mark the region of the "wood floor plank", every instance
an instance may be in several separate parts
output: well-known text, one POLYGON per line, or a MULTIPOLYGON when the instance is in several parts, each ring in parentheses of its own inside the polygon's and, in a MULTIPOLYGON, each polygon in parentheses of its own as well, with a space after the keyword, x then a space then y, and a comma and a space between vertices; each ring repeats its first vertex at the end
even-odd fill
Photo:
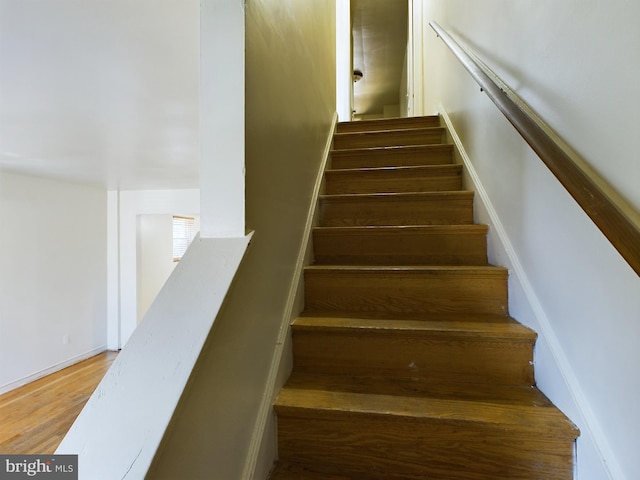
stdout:
POLYGON ((0 451, 4 454, 50 454, 54 452, 116 357, 118 353, 109 351, 90 358, 0 396, 0 451))

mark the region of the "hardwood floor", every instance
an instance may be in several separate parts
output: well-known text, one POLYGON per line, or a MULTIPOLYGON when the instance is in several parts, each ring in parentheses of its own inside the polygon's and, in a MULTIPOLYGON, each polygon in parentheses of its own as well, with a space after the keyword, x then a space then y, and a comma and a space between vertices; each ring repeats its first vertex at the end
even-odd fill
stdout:
POLYGON ((118 352, 105 352, 59 371, 0 396, 0 454, 48 454, 53 453, 116 357, 118 352))

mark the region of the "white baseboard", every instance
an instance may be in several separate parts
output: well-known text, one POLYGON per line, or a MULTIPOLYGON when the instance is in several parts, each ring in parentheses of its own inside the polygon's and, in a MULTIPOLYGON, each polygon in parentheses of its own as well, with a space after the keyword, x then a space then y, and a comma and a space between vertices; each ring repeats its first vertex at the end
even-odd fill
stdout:
POLYGON ((34 381, 75 364, 101 353, 107 350, 107 346, 105 345, 100 346, 100 347, 76 356, 47 368, 7 384, 0 386, 0 395, 8 392, 34 381))
POLYGON ((510 280, 518 283, 540 328, 539 335, 544 338, 556 366, 569 393, 578 413, 581 418, 571 418, 579 426, 581 431, 581 437, 585 438, 593 444, 600 457, 601 462, 609 480, 626 480, 620 468, 583 390, 568 360, 539 299, 528 277, 493 204, 478 175, 444 107, 440 104, 438 109, 470 179, 479 198, 490 219, 490 228, 495 234, 509 263, 510 280))

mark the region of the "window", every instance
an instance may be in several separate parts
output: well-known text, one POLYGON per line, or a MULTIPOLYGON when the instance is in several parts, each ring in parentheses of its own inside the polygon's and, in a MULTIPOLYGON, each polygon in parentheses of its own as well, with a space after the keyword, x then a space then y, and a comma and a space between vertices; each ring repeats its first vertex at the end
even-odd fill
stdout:
POLYGON ((173 216, 173 261, 177 263, 181 259, 195 235, 195 218, 191 217, 173 216))

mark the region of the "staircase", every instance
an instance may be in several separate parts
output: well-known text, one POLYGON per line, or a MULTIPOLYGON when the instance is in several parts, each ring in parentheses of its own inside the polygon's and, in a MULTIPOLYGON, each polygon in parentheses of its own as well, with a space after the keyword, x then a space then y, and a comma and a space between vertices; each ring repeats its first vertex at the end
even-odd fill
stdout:
POLYGON ((313 233, 315 263, 305 270, 305 312, 292 323, 294 370, 276 400, 279 460, 269 480, 363 480, 430 479, 434 480, 573 479, 573 452, 578 430, 534 385, 533 350, 536 334, 508 316, 507 270, 487 264, 486 226, 473 224, 473 192, 462 190, 461 166, 453 163, 453 146, 445 143, 445 132, 436 116, 415 118, 341 123, 335 135, 331 169, 326 172, 326 192, 320 199, 320 226, 313 233))

